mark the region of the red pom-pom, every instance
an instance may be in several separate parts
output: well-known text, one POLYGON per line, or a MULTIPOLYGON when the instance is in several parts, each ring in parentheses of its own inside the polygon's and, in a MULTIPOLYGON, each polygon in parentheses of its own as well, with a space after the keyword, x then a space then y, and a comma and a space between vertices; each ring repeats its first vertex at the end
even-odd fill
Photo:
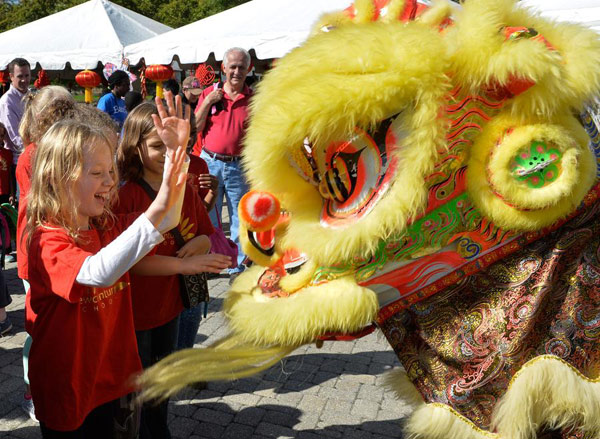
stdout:
POLYGON ((251 191, 242 197, 239 205, 240 215, 245 222, 255 231, 265 231, 274 227, 280 217, 280 204, 276 197, 267 192, 251 191))

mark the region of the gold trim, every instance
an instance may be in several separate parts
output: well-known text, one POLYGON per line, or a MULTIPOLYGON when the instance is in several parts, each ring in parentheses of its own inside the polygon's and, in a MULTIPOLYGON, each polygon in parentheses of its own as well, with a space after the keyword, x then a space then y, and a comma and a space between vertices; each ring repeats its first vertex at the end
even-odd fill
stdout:
MULTIPOLYGON (((528 369, 536 364, 541 362, 554 361, 559 362, 565 365, 581 379, 589 383, 595 384, 600 383, 600 378, 593 379, 586 376, 573 366, 564 360, 554 355, 546 354, 535 357, 524 364, 514 375, 510 381, 506 391, 502 397, 503 399, 521 375, 523 373, 528 369)), ((424 404, 427 407, 436 407, 443 408, 469 427, 475 432, 490 438, 498 439, 502 437, 499 434, 484 430, 478 427, 470 420, 452 407, 443 403, 436 402, 424 404)))
POLYGON ((557 356, 549 354, 545 354, 536 357, 523 364, 519 370, 514 374, 510 381, 506 391, 507 392, 509 391, 518 377, 527 369, 533 365, 541 361, 557 361, 563 364, 573 371, 579 378, 590 383, 600 383, 600 378, 593 379, 586 376, 576 368, 569 363, 557 356))

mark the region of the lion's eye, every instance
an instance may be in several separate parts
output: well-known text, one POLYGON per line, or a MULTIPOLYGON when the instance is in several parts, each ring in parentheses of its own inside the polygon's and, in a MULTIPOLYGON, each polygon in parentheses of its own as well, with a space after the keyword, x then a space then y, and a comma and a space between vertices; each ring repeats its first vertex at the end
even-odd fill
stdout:
POLYGON ((341 203, 347 200, 351 195, 357 179, 357 172, 358 160, 362 151, 361 149, 359 152, 349 154, 343 153, 339 153, 333 158, 329 168, 321 179, 319 186, 319 190, 322 196, 327 199, 334 200, 341 203))

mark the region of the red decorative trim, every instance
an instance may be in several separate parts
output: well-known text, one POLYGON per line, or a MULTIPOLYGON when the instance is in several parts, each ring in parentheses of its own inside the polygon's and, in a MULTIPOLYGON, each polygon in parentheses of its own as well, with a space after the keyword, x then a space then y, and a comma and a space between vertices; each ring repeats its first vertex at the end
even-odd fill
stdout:
POLYGON ((327 333, 317 337, 318 340, 327 341, 352 341, 370 334, 375 331, 376 327, 373 323, 372 325, 367 326, 361 330, 350 334, 337 332, 335 333, 327 333))

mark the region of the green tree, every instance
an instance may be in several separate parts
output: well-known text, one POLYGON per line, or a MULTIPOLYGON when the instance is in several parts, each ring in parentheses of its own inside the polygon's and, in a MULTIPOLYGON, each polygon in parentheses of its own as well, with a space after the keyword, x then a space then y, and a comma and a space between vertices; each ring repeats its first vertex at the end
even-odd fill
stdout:
POLYGON ((177 27, 188 24, 231 8, 245 3, 250 0, 171 0, 161 5, 158 11, 157 20, 171 27, 177 27))
MULTIPOLYGON (((182 26, 246 2, 250 0, 115 0, 114 3, 175 28, 182 26)), ((57 0, 51 2, 47 0, 21 0, 17 2, 13 0, 0 0, 0 33, 77 5, 83 3, 88 0, 57 0)))
POLYGON ((0 31, 4 31, 31 22, 60 11, 82 3, 87 0, 60 0, 53 2, 49 2, 46 0, 22 0, 16 3, 10 0, 2 0, 0 8, 0 31))

